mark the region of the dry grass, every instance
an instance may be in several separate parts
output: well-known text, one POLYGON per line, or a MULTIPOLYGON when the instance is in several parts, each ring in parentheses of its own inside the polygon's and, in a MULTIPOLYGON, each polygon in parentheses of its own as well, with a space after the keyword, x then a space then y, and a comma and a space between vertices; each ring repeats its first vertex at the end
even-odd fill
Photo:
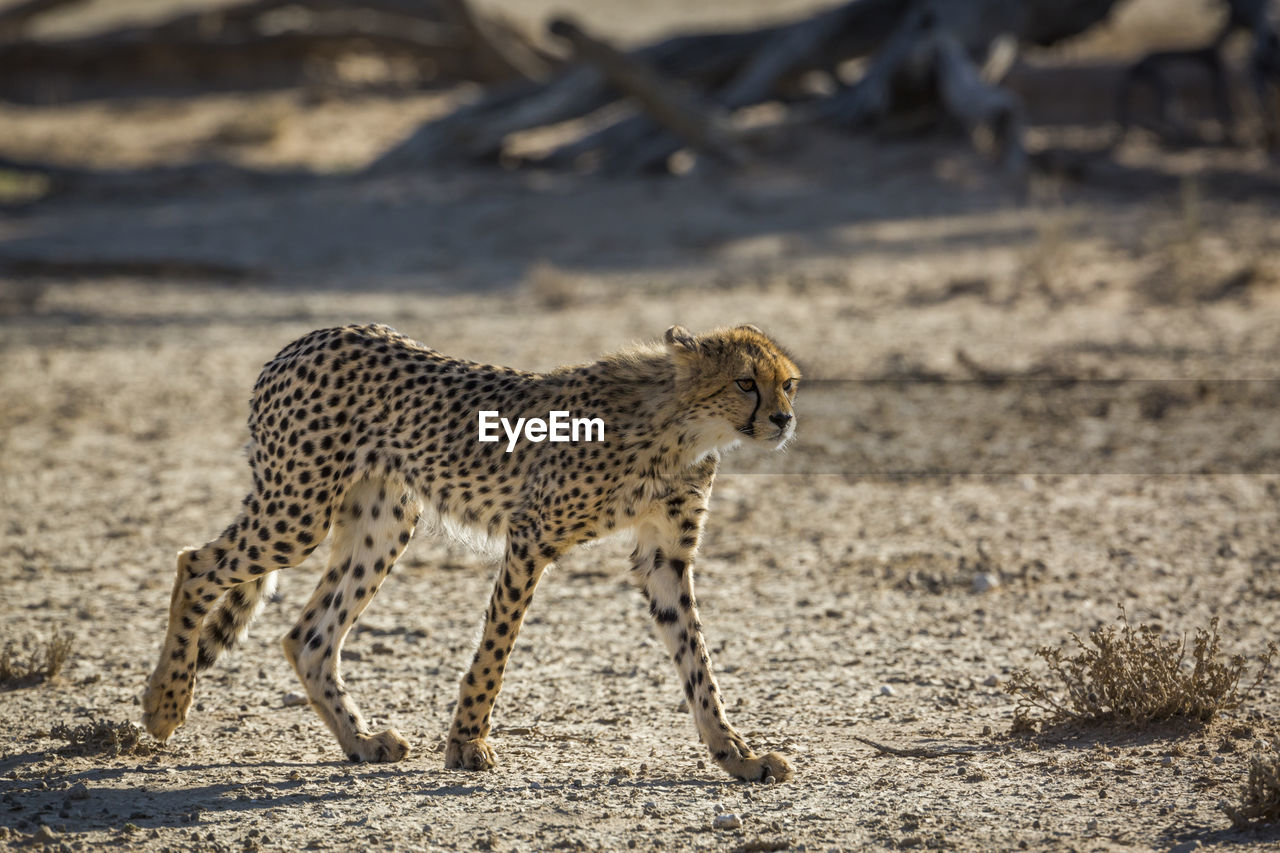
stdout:
POLYGON ((56 628, 51 638, 46 642, 24 637, 20 643, 10 640, 0 650, 0 687, 17 687, 31 685, 54 679, 64 666, 74 645, 74 635, 63 636, 56 628))
POLYGON ((526 279, 525 290, 539 306, 549 311, 560 311, 573 306, 581 302, 583 292, 582 283, 570 274, 545 260, 539 260, 530 269, 526 279))
POLYGON ((1063 277, 1063 271, 1071 269, 1072 236, 1081 224, 1081 217, 1073 211, 1055 210, 1043 212, 1035 221, 1037 238, 1024 254, 1022 261, 1022 274, 1029 284, 1053 303, 1058 299, 1057 291, 1063 277))
POLYGON ((1152 268, 1138 283, 1138 292, 1151 304, 1167 306, 1213 303, 1228 299, 1247 298, 1254 292, 1274 286, 1275 276, 1263 253, 1256 249, 1227 243, 1220 232, 1205 228, 1201 187, 1194 178, 1185 178, 1182 184, 1178 220, 1170 229, 1157 229, 1148 250, 1155 261, 1152 268))
POLYGON ((1105 626, 1091 631, 1086 641, 1072 633, 1078 655, 1064 655, 1062 649, 1043 647, 1036 653, 1048 663, 1049 675, 1043 682, 1026 670, 1014 671, 1004 689, 1017 699, 1013 725, 1014 732, 1035 731, 1038 726, 1067 723, 1128 725, 1134 727, 1175 718, 1206 722, 1221 712, 1240 707, 1248 690, 1257 686, 1277 650, 1274 642, 1260 659, 1257 679, 1242 693, 1240 683, 1248 662, 1242 655, 1222 656, 1216 616, 1207 629, 1198 629, 1189 647, 1186 637, 1165 640, 1155 628, 1146 625, 1130 626, 1122 607, 1120 626, 1105 626))
POLYGON ((72 726, 62 723, 54 725, 49 732, 49 738, 67 741, 68 745, 60 751, 77 755, 100 754, 119 755, 123 754, 146 755, 158 751, 159 747, 155 742, 145 736, 143 729, 133 722, 96 719, 88 723, 72 726))
POLYGON ((1239 806, 1228 804, 1223 807, 1235 827, 1240 828, 1280 821, 1280 737, 1272 742, 1272 751, 1268 754, 1257 754, 1251 759, 1248 776, 1242 788, 1241 799, 1239 806))

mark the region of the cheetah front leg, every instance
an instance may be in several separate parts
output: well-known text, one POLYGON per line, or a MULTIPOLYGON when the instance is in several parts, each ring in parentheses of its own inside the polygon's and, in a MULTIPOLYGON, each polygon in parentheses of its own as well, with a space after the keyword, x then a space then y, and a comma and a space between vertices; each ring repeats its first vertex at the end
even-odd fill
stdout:
POLYGON ((539 540, 537 523, 514 526, 508 536, 504 560, 490 599, 481 640, 470 667, 461 684, 459 697, 447 742, 445 764, 448 769, 488 770, 495 766, 495 753, 487 741, 493 705, 502 685, 503 673, 537 583, 545 568, 558 556, 555 548, 539 540))
POLYGON ((709 487, 667 499, 664 517, 639 527, 637 548, 633 554, 634 568, 642 577, 650 612, 679 672, 688 706, 693 714, 698 732, 716 762, 731 775, 747 781, 785 780, 793 776, 789 761, 777 752, 758 756, 728 723, 699 618, 693 586, 692 566, 701 530, 709 487))

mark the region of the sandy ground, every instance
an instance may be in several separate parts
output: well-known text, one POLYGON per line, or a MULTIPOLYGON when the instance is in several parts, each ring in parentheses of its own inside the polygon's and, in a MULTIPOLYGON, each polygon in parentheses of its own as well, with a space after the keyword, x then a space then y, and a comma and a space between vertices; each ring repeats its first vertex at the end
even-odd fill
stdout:
MULTIPOLYGON (((44 277, 8 276, 0 294, 0 641, 74 633, 67 670, 51 683, 0 691, 0 844, 47 844, 65 849, 800 849, 1274 850, 1277 830, 1233 830, 1218 804, 1236 799, 1249 756, 1280 731, 1280 698, 1270 675, 1244 706, 1209 728, 1082 729, 1011 738, 1013 700, 1001 689, 1013 669, 1038 666, 1035 650, 1127 615, 1178 636, 1219 617, 1225 652, 1255 655, 1280 633, 1280 417, 1280 268, 1277 172, 1252 152, 1164 152, 1136 145, 1119 154, 1136 169, 1124 186, 1009 185, 956 140, 872 141, 816 136, 751 174, 664 181, 467 172, 67 199, 9 212, 0 221, 0 257, 43 264, 44 277), (440 769, 455 689, 480 623, 494 565, 457 542, 419 535, 346 646, 344 676, 375 726, 395 725, 415 747, 408 761, 389 766, 347 764, 314 712, 284 700, 299 687, 277 644, 311 591, 324 552, 290 572, 243 647, 201 678, 189 721, 162 751, 79 754, 49 732, 57 724, 140 719, 139 698, 162 636, 176 550, 205 541, 229 521, 249 482, 243 455, 247 394, 263 361, 314 327, 381 321, 450 354, 537 369, 585 359, 670 326, 757 322, 794 350, 810 381, 798 396, 799 440, 781 461, 746 449, 725 460, 697 576, 704 620, 731 718, 753 744, 792 755, 798 778, 778 787, 732 783, 705 756, 626 566, 626 543, 614 540, 569 556, 541 584, 494 716, 498 768, 480 775, 440 769), (883 755, 855 738, 954 751, 937 759, 883 755), (715 828, 722 813, 737 814, 741 827, 715 828)), ((430 100, 315 100, 287 93, 194 101, 179 115, 158 104, 83 105, 11 119, 8 150, 116 166, 217 155, 259 164, 303 162, 336 169, 373 155, 438 106, 430 100), (259 135, 218 132, 258 111, 276 118, 259 135)))

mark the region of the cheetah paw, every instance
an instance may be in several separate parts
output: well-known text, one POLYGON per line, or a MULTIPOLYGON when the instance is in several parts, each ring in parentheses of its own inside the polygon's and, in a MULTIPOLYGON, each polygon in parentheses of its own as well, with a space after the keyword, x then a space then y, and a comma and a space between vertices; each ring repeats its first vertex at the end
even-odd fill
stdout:
POLYGON ((347 755, 352 762, 393 763, 405 759, 410 751, 410 744, 393 727, 375 735, 356 735, 356 747, 347 755))
POLYGON ((191 701, 191 693, 184 682, 180 687, 162 688, 166 681, 162 679, 161 674, 153 676, 143 697, 143 723, 148 732, 159 741, 164 742, 184 723, 191 701))
POLYGON ((492 769, 496 762, 496 756, 492 747, 482 738, 478 738, 465 741, 450 740, 446 751, 445 764, 446 769, 487 770, 492 769))
POLYGON ((730 774, 745 781, 758 782, 768 781, 781 782, 791 779, 794 774, 789 761, 779 753, 772 752, 762 756, 754 756, 729 763, 725 768, 730 774))

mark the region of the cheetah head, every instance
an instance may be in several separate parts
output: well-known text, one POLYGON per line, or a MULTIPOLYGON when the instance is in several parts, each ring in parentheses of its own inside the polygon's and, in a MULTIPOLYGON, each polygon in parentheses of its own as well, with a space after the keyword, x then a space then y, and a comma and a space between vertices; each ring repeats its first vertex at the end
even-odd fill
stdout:
POLYGON ((692 419, 700 426, 703 439, 716 448, 731 446, 746 437, 781 448, 795 435, 794 398, 801 375, 798 367, 782 348, 755 326, 742 325, 710 331, 697 337, 681 326, 672 326, 665 334, 665 342, 676 366, 677 391, 692 419))

